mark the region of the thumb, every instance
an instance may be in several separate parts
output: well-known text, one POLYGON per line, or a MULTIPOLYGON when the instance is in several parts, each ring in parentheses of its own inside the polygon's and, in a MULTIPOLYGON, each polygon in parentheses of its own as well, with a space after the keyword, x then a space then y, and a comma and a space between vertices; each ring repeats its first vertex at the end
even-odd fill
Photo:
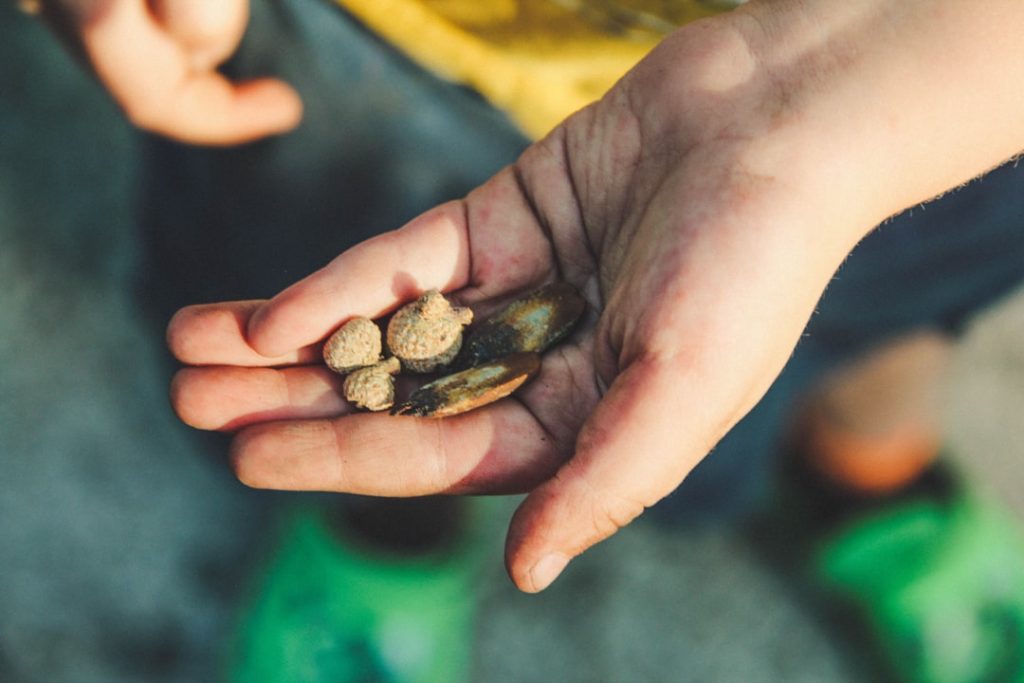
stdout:
POLYGON ((687 413, 686 388, 679 376, 679 367, 668 360, 642 359, 633 362, 614 382, 579 434, 575 455, 550 480, 530 493, 513 516, 506 544, 506 567, 514 583, 525 592, 541 592, 558 576, 571 559, 628 524, 645 509, 673 490, 712 446, 711 440, 699 430, 695 412, 687 413))
POLYGON ((198 71, 212 69, 228 58, 238 46, 245 31, 249 16, 249 0, 218 0, 214 2, 207 0, 148 0, 154 17, 163 28, 182 48, 189 55, 190 67, 198 71))

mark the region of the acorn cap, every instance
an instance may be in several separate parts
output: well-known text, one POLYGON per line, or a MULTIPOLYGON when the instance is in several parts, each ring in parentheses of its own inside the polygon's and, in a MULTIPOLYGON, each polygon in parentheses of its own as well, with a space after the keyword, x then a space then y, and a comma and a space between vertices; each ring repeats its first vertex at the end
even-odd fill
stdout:
POLYGON ((452 361, 458 353, 462 342, 462 327, 472 321, 472 312, 469 308, 452 307, 438 290, 429 290, 416 301, 400 308, 392 317, 387 330, 387 343, 391 352, 401 360, 403 367, 415 372, 430 372, 452 361))

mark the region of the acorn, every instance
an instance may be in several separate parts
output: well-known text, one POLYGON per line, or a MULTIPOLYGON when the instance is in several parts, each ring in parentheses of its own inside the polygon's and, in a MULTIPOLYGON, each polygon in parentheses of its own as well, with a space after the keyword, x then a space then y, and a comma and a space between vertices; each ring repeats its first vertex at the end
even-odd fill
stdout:
POLYGON ((452 306, 438 290, 432 289, 423 294, 418 300, 401 308, 393 315, 387 329, 387 343, 391 352, 400 359, 402 366, 410 371, 422 373, 431 372, 449 363, 457 356, 462 344, 462 328, 471 322, 473 315, 471 309, 452 306))
POLYGON ((388 409, 393 405, 395 395, 393 375, 397 374, 400 369, 400 363, 397 358, 391 357, 386 360, 372 365, 354 370, 345 379, 343 387, 346 400, 358 407, 373 411, 380 411, 388 409))
POLYGON ((375 364, 380 360, 382 349, 382 337, 380 329, 371 319, 363 317, 357 317, 348 321, 329 338, 323 347, 323 355, 326 365, 337 373, 346 374, 358 368, 375 364))

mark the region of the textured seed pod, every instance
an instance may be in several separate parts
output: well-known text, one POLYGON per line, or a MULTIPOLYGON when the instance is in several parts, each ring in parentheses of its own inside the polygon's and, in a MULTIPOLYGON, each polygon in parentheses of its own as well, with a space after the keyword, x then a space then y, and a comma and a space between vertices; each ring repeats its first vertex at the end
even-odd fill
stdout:
POLYGON ((343 387, 346 400, 358 407, 373 411, 387 410, 394 404, 394 381, 392 376, 400 371, 400 363, 397 358, 392 357, 381 362, 352 371, 345 379, 343 387))
POLYGON ((410 396, 408 401, 396 406, 390 411, 394 415, 407 415, 438 418, 452 416, 478 408, 508 396, 536 374, 540 368, 540 354, 528 352, 512 354, 502 359, 481 365, 450 375, 442 377, 421 387, 410 396))
POLYGON ((359 368, 377 363, 381 356, 382 346, 382 337, 380 329, 372 320, 364 317, 356 317, 347 322, 332 335, 325 344, 323 354, 326 363, 333 371, 344 374, 359 368))
POLYGON ((400 359, 403 367, 414 372, 430 372, 451 362, 458 354, 462 341, 462 328, 472 321, 472 312, 468 308, 452 307, 438 290, 429 290, 416 301, 401 308, 393 316, 388 326, 387 335, 388 346, 392 353, 400 359))
POLYGON ((545 286, 513 302, 500 312, 486 320, 467 336, 464 350, 454 366, 460 369, 475 366, 501 358, 511 353, 523 351, 543 352, 570 332, 586 311, 586 302, 572 285, 564 282, 557 282, 545 286))

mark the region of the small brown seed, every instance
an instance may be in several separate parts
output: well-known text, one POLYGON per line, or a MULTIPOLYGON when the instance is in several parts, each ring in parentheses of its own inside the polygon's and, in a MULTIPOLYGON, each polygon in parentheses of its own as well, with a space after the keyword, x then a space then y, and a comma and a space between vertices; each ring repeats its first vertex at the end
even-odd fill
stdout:
POLYGON ((387 340, 391 352, 400 359, 403 367, 414 372, 430 372, 451 362, 458 353, 462 343, 462 327, 472 322, 472 312, 469 308, 452 307, 437 289, 427 291, 417 301, 403 307, 396 312, 388 325, 387 340))
POLYGON ((421 387, 410 396, 409 400, 393 408, 391 414, 441 418, 460 414, 496 401, 509 395, 534 376, 540 369, 540 355, 534 352, 512 353, 504 358, 443 377, 421 387))
POLYGON ((364 366, 372 365, 380 359, 382 348, 382 337, 380 329, 372 320, 364 317, 357 317, 348 321, 332 335, 324 345, 323 354, 326 364, 334 371, 343 374, 364 366))
POLYGON ((392 357, 381 362, 355 370, 346 377, 343 386, 346 400, 358 407, 373 411, 387 410, 394 404, 394 381, 392 376, 400 371, 400 363, 397 358, 392 357))
POLYGON ((500 312, 484 321, 467 336, 465 347, 455 364, 457 370, 489 362, 514 352, 527 351, 543 352, 569 334, 587 310, 586 302, 573 286, 564 282, 557 282, 545 286, 513 302, 500 312))

